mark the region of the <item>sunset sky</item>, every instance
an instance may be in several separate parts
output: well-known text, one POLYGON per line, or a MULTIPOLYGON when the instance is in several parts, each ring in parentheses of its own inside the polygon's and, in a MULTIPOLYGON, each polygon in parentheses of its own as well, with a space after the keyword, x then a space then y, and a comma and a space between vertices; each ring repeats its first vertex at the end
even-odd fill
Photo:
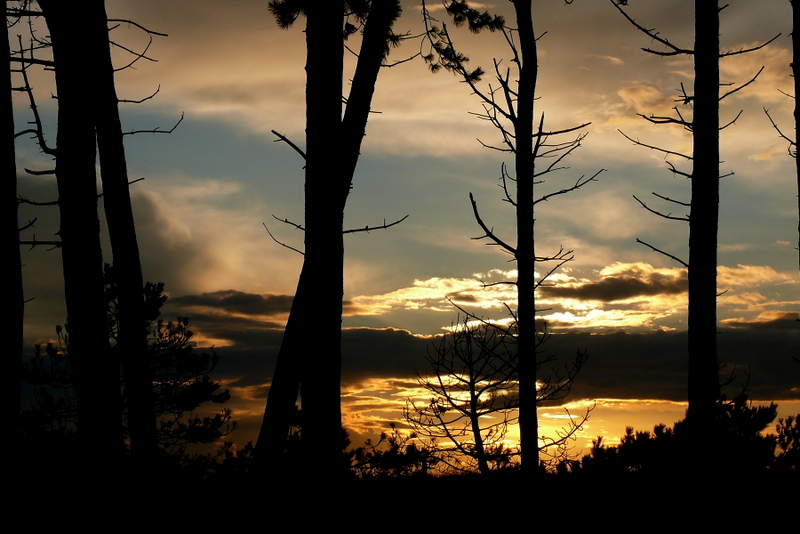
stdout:
MULTIPOLYGON (((170 135, 139 134, 126 139, 130 178, 146 178, 132 187, 146 279, 164 282, 170 296, 163 317, 189 316, 200 346, 214 346, 222 359, 214 376, 232 390, 234 415, 243 426, 232 438, 237 444, 253 439, 303 258, 271 240, 262 223, 283 243, 302 249, 302 233, 272 218, 303 221, 303 161, 269 131, 275 130, 304 145, 304 20, 288 30, 278 29, 264 1, 107 0, 108 17, 133 20, 170 37, 154 37, 145 59, 117 75, 119 98, 136 100, 161 91, 142 105, 124 104, 123 129, 169 129, 184 114, 183 123, 170 135)), ((690 91, 693 69, 691 57, 656 57, 639 49, 658 45, 631 26, 607 0, 536 0, 533 16, 541 50, 537 108, 553 130, 590 122, 585 139, 561 171, 539 186, 541 194, 557 190, 604 169, 595 183, 540 205, 536 227, 539 254, 573 249, 575 259, 559 271, 539 294, 540 315, 553 332, 548 349, 564 360, 587 348, 590 356, 573 390, 573 413, 597 402, 579 448, 598 435, 619 438, 627 424, 643 429, 680 419, 685 409, 686 272, 679 264, 635 242, 637 238, 687 260, 687 224, 664 220, 642 209, 633 194, 655 209, 686 215, 650 193, 689 201, 689 181, 668 171, 667 161, 688 172, 686 161, 631 144, 618 130, 645 143, 689 154, 691 137, 679 127, 655 126, 636 115, 672 115, 683 82, 690 91)), ((485 318, 504 319, 515 298, 509 287, 482 285, 515 276, 507 255, 479 240, 468 197, 473 192, 485 221, 500 235, 513 241, 514 215, 498 187, 503 154, 480 147, 498 142, 497 131, 471 114, 482 110, 465 85, 446 72, 432 74, 420 57, 382 71, 344 221, 354 228, 410 217, 392 229, 346 236, 343 406, 354 443, 398 420, 407 398, 416 395, 414 369, 424 373, 430 336, 443 333, 459 313, 450 300, 485 318)), ((741 117, 721 134, 722 180, 719 244, 719 359, 740 371, 729 391, 735 393, 749 367, 751 395, 759 401, 778 401, 782 415, 800 412, 800 365, 791 361, 800 351, 800 282, 797 253, 797 191, 794 163, 762 108, 791 136, 793 131, 790 67, 791 12, 788 0, 732 0, 720 17, 723 50, 749 48, 781 34, 773 43, 756 52, 722 60, 722 83, 744 84, 763 66, 756 82, 722 102, 721 122, 741 117)), ((27 340, 45 342, 65 319, 58 250, 24 250, 27 340)), ((677 45, 692 48, 692 2, 684 0, 633 1, 627 12, 677 45)), ((451 28, 456 46, 470 58, 470 66, 490 68, 494 57, 511 67, 504 37, 451 28)), ((410 37, 389 56, 395 62, 425 51, 419 2, 408 0, 394 30, 410 37)), ((53 75, 33 68, 32 77, 52 145, 56 141, 53 75)), ((23 208, 20 221, 39 218, 23 238, 53 239, 57 229, 55 208, 23 208)), ((55 200, 54 177, 21 177, 20 194, 38 201, 55 200)), ((52 165, 28 138, 17 141, 17 167, 42 170, 52 165)), ((142 50, 149 37, 123 23, 111 37, 128 48, 142 50)), ((19 130, 29 118, 24 94, 15 94, 19 130)), ((509 1, 481 4, 513 22, 509 1)), ((544 424, 560 425, 563 409, 543 408, 544 424)), ((429 0, 432 15, 448 21, 437 0, 429 0)), ((131 56, 116 48, 115 62, 125 65, 131 56)), ((345 68, 353 69, 354 58, 348 53, 345 68)))

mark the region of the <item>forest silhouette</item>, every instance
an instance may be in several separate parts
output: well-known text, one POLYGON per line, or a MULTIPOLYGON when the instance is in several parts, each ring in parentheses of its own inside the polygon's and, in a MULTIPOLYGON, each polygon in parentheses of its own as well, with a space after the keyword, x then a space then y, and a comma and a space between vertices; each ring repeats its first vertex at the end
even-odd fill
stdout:
MULTIPOLYGON (((551 175, 565 172, 565 161, 583 144, 587 123, 551 130, 538 106, 540 60, 537 43, 548 20, 534 22, 532 0, 513 2, 515 20, 506 20, 464 0, 446 0, 441 11, 421 1, 424 31, 419 37, 395 32, 403 9, 399 0, 270 1, 267 8, 282 30, 306 33, 305 143, 272 131, 296 155, 305 175, 304 221, 281 221, 303 232, 304 246, 292 248, 270 233, 276 243, 302 255, 302 265, 280 345, 256 442, 237 443, 236 413, 225 407, 232 393, 213 375, 226 350, 197 348, 188 318, 163 319, 160 311, 167 300, 164 284, 147 282, 137 237, 114 73, 148 58, 148 51, 127 49, 128 64, 112 63, 113 27, 131 24, 150 39, 163 35, 134 21, 108 19, 104 0, 88 0, 81 9, 59 0, 6 1, 8 76, 4 85, 4 214, 12 287, 7 301, 12 327, 15 383, 8 386, 14 421, 6 441, 6 457, 22 459, 14 484, 32 492, 44 482, 78 481, 93 487, 128 492, 139 505, 147 500, 137 488, 170 483, 187 503, 206 492, 246 491, 253 505, 265 491, 279 502, 293 502, 299 490, 308 499, 350 498, 370 507, 420 491, 440 496, 440 506, 467 505, 458 489, 509 487, 508 506, 522 507, 545 496, 590 492, 592 510, 654 509, 656 500, 705 494, 721 487, 737 492, 754 483, 796 494, 800 448, 800 414, 778 418, 777 405, 753 406, 743 370, 723 381, 717 348, 717 260, 720 193, 719 132, 732 123, 720 122, 720 101, 753 82, 759 73, 730 90, 720 83, 719 60, 761 49, 771 41, 733 52, 720 51, 718 27, 725 8, 716 2, 695 2, 695 41, 693 49, 681 47, 626 12, 627 2, 611 0, 612 8, 661 48, 644 49, 654 55, 692 57, 695 79, 687 81, 674 116, 645 116, 642 120, 685 127, 693 138, 691 154, 628 137, 639 148, 676 156, 691 168, 670 170, 691 182, 689 202, 655 194, 662 201, 690 213, 679 217, 637 201, 650 213, 689 225, 688 260, 648 242, 642 244, 687 269, 689 302, 686 419, 646 430, 629 427, 617 444, 599 436, 585 455, 571 447, 590 415, 566 412, 567 424, 557 436, 542 434, 538 410, 562 402, 592 363, 592 354, 578 345, 559 355, 551 349, 554 330, 538 316, 537 299, 581 250, 542 250, 535 231, 542 202, 558 203, 562 195, 589 195, 604 172, 565 178, 567 185, 553 185, 551 175), (494 283, 514 288, 516 302, 506 303, 507 317, 484 318, 453 296, 453 309, 459 316, 447 333, 430 343, 427 358, 420 357, 416 375, 430 402, 407 401, 405 412, 377 438, 354 444, 342 422, 342 330, 346 234, 388 230, 406 219, 348 230, 344 219, 381 69, 410 61, 425 62, 434 74, 454 76, 453 90, 469 91, 483 108, 476 116, 495 127, 498 143, 482 143, 489 157, 498 151, 512 160, 501 167, 500 192, 511 209, 516 231, 504 236, 481 213, 478 199, 470 193, 472 217, 483 241, 507 254, 517 267, 513 277, 494 283), (61 257, 66 317, 52 341, 31 348, 24 345, 25 305, 21 246, 53 247, 61 257), (18 215, 19 199, 15 155, 21 134, 27 134, 55 167, 29 173, 55 175, 60 226, 51 241, 22 240, 18 215), (467 27, 478 41, 487 32, 504 35, 509 56, 486 69, 471 65, 447 25, 467 27), (28 75, 36 67, 54 72, 58 112, 55 146, 49 144, 28 75), (21 132, 14 122, 14 104, 21 94, 30 110, 29 127, 21 132), (357 57, 352 78, 345 74, 343 58, 352 51, 357 57), (405 41, 413 41, 421 52, 397 59, 405 41), (517 443, 507 438, 511 426, 520 429, 517 443), (100 228, 106 228, 109 250, 104 251, 100 228)), ((798 359, 774 363, 795 370, 798 359)))

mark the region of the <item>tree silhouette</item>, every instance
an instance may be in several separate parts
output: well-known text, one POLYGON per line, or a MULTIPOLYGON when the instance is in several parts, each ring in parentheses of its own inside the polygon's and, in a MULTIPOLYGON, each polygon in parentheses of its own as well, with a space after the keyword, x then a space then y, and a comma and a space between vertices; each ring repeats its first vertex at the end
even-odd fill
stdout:
POLYGON ((61 247, 72 367, 74 371, 81 439, 86 464, 95 466, 98 476, 108 476, 121 457, 122 443, 119 421, 120 405, 118 391, 118 382, 110 353, 106 323, 106 307, 103 286, 103 267, 95 170, 96 150, 95 127, 91 111, 95 104, 93 92, 86 85, 94 79, 94 63, 85 57, 96 47, 90 20, 82 11, 61 1, 41 0, 40 5, 50 32, 58 97, 58 129, 56 145, 56 175, 59 197, 61 247))
MULTIPOLYGON (((0 212, 2 233, 3 253, 9 267, 6 301, 7 319, 7 326, 11 340, 9 344, 10 359, 3 388, 6 393, 5 405, 12 415, 12 423, 7 433, 13 442, 18 433, 21 392, 19 379, 21 359, 23 350, 24 299, 23 294, 22 269, 19 241, 19 233, 15 144, 15 126, 14 126, 9 36, 7 30, 2 38, 2 46, 0 53, 4 59, 3 63, 2 90, 4 102, 0 111, 0 129, 2 133, 0 140, 0 180, 2 184, 0 192, 0 212)), ((6 1, 4 5, 7 12, 10 2, 6 1)))
POLYGON ((486 147, 511 154, 514 160, 513 176, 503 164, 501 176, 504 197, 515 209, 516 243, 501 238, 481 218, 476 201, 470 196, 474 216, 490 245, 497 246, 514 258, 518 272, 516 280, 501 283, 515 285, 517 290, 517 309, 512 312, 518 353, 519 399, 519 418, 522 466, 529 464, 534 467, 526 472, 533 474, 538 471, 539 435, 537 409, 537 355, 547 327, 538 328, 536 324, 536 290, 550 274, 573 258, 572 251, 562 249, 551 255, 537 254, 534 234, 535 205, 554 197, 574 191, 595 180, 600 171, 589 177, 582 176, 570 186, 540 195, 537 186, 550 174, 563 168, 563 160, 579 146, 585 134, 563 141, 557 140, 559 135, 574 133, 587 125, 555 130, 545 129, 544 113, 537 120, 534 109, 538 71, 538 56, 531 1, 513 1, 516 27, 509 27, 503 18, 471 8, 464 0, 443 2, 457 26, 466 24, 474 34, 485 30, 502 32, 509 47, 512 67, 502 68, 500 61, 494 60, 494 74, 497 86, 489 85, 484 89, 478 85, 485 73, 480 67, 470 71, 466 65, 468 59, 455 48, 446 24, 438 25, 423 2, 423 13, 432 51, 425 57, 433 71, 443 68, 454 73, 464 81, 481 102, 484 111, 479 117, 490 122, 499 131, 501 140, 498 146, 481 143, 486 147), (536 263, 548 265, 537 278, 536 263))
MULTIPOLYGON (((167 298, 163 293, 163 284, 146 283, 143 315, 139 317, 139 325, 148 334, 147 357, 143 359, 150 365, 149 375, 153 377, 149 388, 155 401, 149 418, 158 422, 157 444, 166 455, 182 458, 191 444, 211 443, 231 433, 236 427, 229 410, 224 409, 213 415, 199 415, 194 412, 207 403, 223 404, 230 399, 230 393, 210 377, 220 357, 214 351, 204 352, 194 350, 189 320, 180 316, 175 322, 159 320, 160 310, 167 298)), ((35 354, 24 367, 25 380, 35 387, 35 404, 24 413, 24 427, 29 439, 42 435, 69 434, 80 424, 70 331, 58 325, 56 342, 36 347, 35 354)), ((113 344, 110 355, 115 368, 120 368, 124 355, 119 348, 120 325, 119 316, 119 287, 114 277, 117 270, 106 264, 105 292, 107 316, 104 326, 113 344)), ((131 437, 131 405, 137 401, 130 396, 125 375, 116 377, 117 404, 124 407, 122 414, 115 414, 114 423, 123 425, 125 437, 131 437)), ((137 460, 136 468, 142 468, 137 460)))
POLYGON ((437 454, 445 463, 459 470, 472 471, 488 474, 492 467, 507 466, 516 452, 504 444, 508 426, 516 422, 516 416, 511 413, 518 408, 516 345, 515 340, 504 330, 486 324, 471 322, 468 316, 451 326, 451 332, 441 338, 426 357, 432 375, 417 373, 419 385, 431 395, 425 403, 418 403, 408 400, 404 412, 404 419, 417 434, 446 442, 438 447, 437 454))
POLYGON ((126 160, 114 78, 114 66, 111 61, 108 21, 103 0, 92 0, 85 5, 85 16, 90 19, 93 44, 91 51, 94 64, 92 84, 96 95, 93 109, 102 184, 104 209, 113 259, 114 273, 118 294, 117 308, 119 327, 116 349, 120 352, 128 398, 128 415, 132 456, 134 460, 144 466, 156 451, 156 422, 153 417, 154 406, 147 346, 147 333, 142 324, 144 297, 143 291, 144 283, 130 194, 126 160))
MULTIPOLYGON (((108 332, 104 327, 103 260, 100 238, 95 164, 99 153, 103 202, 114 262, 117 266, 118 296, 118 337, 116 346, 123 355, 122 367, 130 396, 131 442, 133 458, 144 468, 155 452, 156 432, 147 344, 147 331, 142 322, 144 300, 142 275, 131 201, 110 49, 109 24, 103 0, 86 1, 79 11, 64 2, 38 1, 41 11, 30 9, 27 1, 11 13, 16 16, 43 17, 50 33, 45 40, 30 31, 31 47, 19 50, 22 74, 34 117, 33 127, 24 132, 34 134, 42 151, 56 159, 56 171, 27 171, 33 174, 55 174, 59 196, 60 225, 58 246, 62 247, 65 292, 80 423, 80 434, 89 463, 112 465, 121 458, 122 442, 119 425, 111 422, 119 419, 122 408, 118 402, 116 370, 111 362, 108 332), (26 69, 30 64, 40 64, 54 69, 58 99, 58 130, 55 149, 47 145, 26 69), (34 50, 52 49, 52 60, 33 57, 34 50), (91 452, 91 443, 100 453, 91 452)), ((99 470, 105 476, 113 471, 105 468, 99 470)), ((134 62, 145 55, 129 51, 136 56, 134 62)))
MULTIPOLYGON (((563 462, 562 470, 569 468, 574 471, 609 475, 635 472, 661 476, 673 476, 677 473, 686 473, 688 467, 694 470, 693 474, 697 476, 707 473, 735 478, 764 472, 776 463, 776 437, 763 433, 775 418, 778 406, 772 403, 768 406, 752 406, 745 389, 730 399, 721 394, 715 403, 714 417, 716 423, 706 428, 699 438, 687 419, 678 422, 671 428, 663 424, 656 425, 652 432, 635 430, 629 426, 619 445, 608 447, 600 436, 594 441, 592 451, 579 461, 563 462)), ((777 425, 780 434, 783 420, 777 425)), ((783 432, 784 437, 790 433, 783 432)))
POLYGON ((341 433, 341 327, 343 284, 343 216, 368 118, 376 79, 390 42, 395 38, 390 29, 401 11, 398 0, 374 0, 370 2, 308 2, 286 0, 269 2, 280 27, 288 27, 303 13, 306 17, 307 62, 306 67, 306 150, 302 154, 305 159, 305 244, 303 264, 272 380, 256 451, 263 470, 273 474, 282 472, 282 457, 300 389, 304 419, 302 439, 310 454, 320 461, 309 475, 332 482, 339 477, 340 442, 335 438, 341 433), (357 30, 350 20, 363 25, 361 47, 345 110, 342 117, 343 38, 357 30), (348 22, 342 32, 343 13, 348 22))
POLYGON ((416 433, 410 433, 404 436, 392 422, 390 432, 383 432, 377 442, 373 443, 371 439, 367 440, 364 446, 356 448, 352 453, 352 470, 356 478, 364 479, 398 478, 425 476, 438 465, 439 461, 436 454, 436 448, 428 444, 420 442, 416 433))
POLYGON ((685 262, 643 241, 646 246, 679 262, 688 269, 688 347, 689 351, 688 374, 688 402, 687 424, 700 436, 711 425, 716 424, 715 411, 720 386, 718 373, 716 309, 717 289, 717 250, 719 207, 719 160, 720 130, 734 123, 735 119, 720 127, 719 102, 753 82, 760 72, 747 82, 720 95, 719 62, 721 58, 752 51, 767 45, 720 53, 719 36, 719 12, 727 6, 719 7, 717 2, 695 1, 695 43, 693 49, 679 47, 652 29, 646 28, 630 17, 617 0, 610 1, 629 22, 661 46, 660 50, 642 48, 645 52, 664 57, 691 55, 694 61, 694 90, 691 94, 682 86, 681 103, 690 108, 691 118, 685 117, 676 106, 674 117, 640 115, 651 123, 677 125, 692 133, 693 148, 691 156, 662 148, 651 146, 625 136, 635 144, 692 162, 691 174, 681 171, 668 161, 671 172, 691 179, 691 199, 688 203, 658 195, 662 200, 690 209, 689 216, 682 217, 665 214, 649 207, 637 198, 645 209, 665 218, 689 222, 689 261, 685 262))

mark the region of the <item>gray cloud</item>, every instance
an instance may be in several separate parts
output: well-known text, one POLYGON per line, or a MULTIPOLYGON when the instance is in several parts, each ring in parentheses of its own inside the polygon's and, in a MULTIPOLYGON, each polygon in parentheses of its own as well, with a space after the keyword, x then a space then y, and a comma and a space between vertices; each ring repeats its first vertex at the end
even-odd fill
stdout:
POLYGON ((248 293, 231 289, 204 293, 200 295, 188 295, 171 298, 171 302, 180 306, 188 306, 193 307, 198 306, 215 308, 226 311, 251 315, 266 315, 271 316, 289 312, 293 298, 291 295, 257 294, 248 293))
POLYGON ((543 286, 539 288, 541 296, 553 298, 571 298, 581 300, 591 300, 609 302, 647 296, 680 294, 688 289, 688 281, 685 274, 680 277, 673 277, 657 273, 653 273, 644 279, 628 275, 609 277, 596 282, 591 282, 574 286, 559 286, 549 287, 543 286))

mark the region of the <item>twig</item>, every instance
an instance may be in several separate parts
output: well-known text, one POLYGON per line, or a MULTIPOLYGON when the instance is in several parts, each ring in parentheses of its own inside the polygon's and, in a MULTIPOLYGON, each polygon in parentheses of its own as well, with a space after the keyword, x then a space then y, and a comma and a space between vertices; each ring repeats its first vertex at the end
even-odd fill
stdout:
POLYGON ((687 268, 689 267, 688 263, 680 259, 675 256, 661 250, 637 238, 636 242, 644 245, 654 251, 672 259, 687 268))
POLYGON ((288 249, 298 253, 304 256, 304 252, 297 249, 277 240, 271 232, 265 223, 262 223, 262 224, 268 233, 271 238, 278 244, 288 249))

